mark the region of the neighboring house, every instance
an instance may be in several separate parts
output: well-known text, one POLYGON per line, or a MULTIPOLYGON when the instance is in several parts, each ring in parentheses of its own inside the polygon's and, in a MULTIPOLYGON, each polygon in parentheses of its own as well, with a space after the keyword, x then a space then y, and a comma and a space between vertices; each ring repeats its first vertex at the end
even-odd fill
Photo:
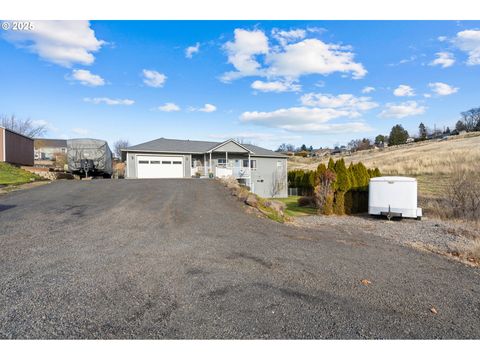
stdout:
POLYGON ((19 165, 34 166, 34 140, 29 137, 5 128, 0 127, 0 161, 8 162, 9 163, 19 165))
POLYGON ((224 142, 216 142, 180 140, 160 138, 152 141, 122 149, 122 157, 126 162, 126 178, 132 179, 157 178, 219 177, 233 176, 241 183, 250 187, 251 191, 263 197, 287 197, 288 193, 287 184, 287 156, 253 145, 239 143, 233 140, 228 140, 224 142))
POLYGON ((35 156, 35 160, 55 160, 55 156, 59 154, 67 154, 67 141, 63 139, 48 139, 38 138, 34 140, 35 156))

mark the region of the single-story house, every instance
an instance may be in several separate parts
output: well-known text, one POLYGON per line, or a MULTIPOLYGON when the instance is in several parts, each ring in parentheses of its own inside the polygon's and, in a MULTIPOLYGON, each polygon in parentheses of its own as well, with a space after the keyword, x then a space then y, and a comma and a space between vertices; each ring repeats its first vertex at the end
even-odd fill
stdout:
POLYGON ((130 179, 164 178, 217 177, 233 176, 241 183, 250 187, 251 191, 263 197, 287 197, 288 193, 287 176, 287 156, 258 146, 247 144, 241 144, 232 139, 224 142, 218 142, 183 140, 160 138, 148 142, 122 149, 122 158, 126 163, 126 171, 125 178, 130 179))
POLYGON ((34 166, 34 139, 3 127, 0 127, 0 161, 7 162, 12 164, 30 166, 34 166))
POLYGON ((35 156, 35 160, 49 160, 54 161, 57 155, 65 155, 67 152, 67 141, 63 139, 51 139, 35 138, 34 141, 35 156))

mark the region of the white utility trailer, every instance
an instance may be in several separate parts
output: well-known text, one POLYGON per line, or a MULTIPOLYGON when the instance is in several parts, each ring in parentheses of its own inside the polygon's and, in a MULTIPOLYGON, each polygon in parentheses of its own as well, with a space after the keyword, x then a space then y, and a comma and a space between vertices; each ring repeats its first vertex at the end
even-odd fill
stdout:
POLYGON ((389 219, 395 217, 400 217, 421 219, 422 215, 422 209, 417 207, 417 182, 416 178, 395 176, 378 177, 371 178, 369 184, 369 200, 368 211, 370 215, 384 215, 389 219))

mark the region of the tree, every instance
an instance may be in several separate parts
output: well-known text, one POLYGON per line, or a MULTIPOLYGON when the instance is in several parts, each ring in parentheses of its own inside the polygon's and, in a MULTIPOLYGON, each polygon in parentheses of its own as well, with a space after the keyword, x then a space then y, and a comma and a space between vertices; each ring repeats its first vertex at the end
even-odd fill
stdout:
POLYGON ((426 126, 422 123, 420 123, 419 126, 419 138, 422 140, 426 140, 427 138, 427 130, 426 126))
POLYGON ((396 145, 405 144, 406 143, 409 136, 408 132, 404 129, 402 125, 398 124, 391 128, 392 129, 389 136, 389 141, 388 145, 390 146, 392 145, 396 145))
POLYGON ((334 197, 333 184, 336 178, 336 174, 331 170, 324 167, 320 168, 319 166, 319 184, 315 187, 314 196, 315 202, 318 209, 322 214, 327 215, 331 215, 333 212, 333 205, 334 197))
POLYGON ((28 118, 26 119, 20 119, 13 115, 9 117, 3 114, 0 118, 0 126, 10 130, 32 138, 40 137, 44 136, 47 130, 45 123, 35 122, 28 118))
POLYGON ((448 135, 449 133, 450 135, 451 131, 449 127, 447 126, 444 132, 444 134, 448 135))
POLYGON ((455 129, 457 132, 466 131, 466 127, 462 120, 458 120, 455 126, 455 129))
POLYGON ((272 198, 278 195, 284 190, 286 185, 285 180, 285 173, 282 171, 277 169, 277 170, 273 172, 272 177, 272 181, 270 190, 270 194, 272 198))
POLYGON ((300 148, 300 151, 307 151, 307 148, 305 144, 302 144, 300 148))
POLYGON ((128 140, 120 139, 114 143, 114 152, 117 158, 120 159, 121 159, 122 155, 120 150, 125 149, 130 146, 129 142, 128 140))
POLYGON ((335 162, 335 169, 336 179, 334 187, 335 190, 333 210, 335 214, 340 215, 345 214, 345 194, 349 189, 351 185, 350 180, 349 174, 343 158, 335 162))
POLYGON ((380 145, 385 142, 385 136, 380 134, 375 137, 375 145, 380 145))
POLYGON ((461 113, 462 119, 462 121, 465 126, 465 130, 469 132, 471 131, 475 131, 475 130, 480 123, 480 108, 473 108, 471 109, 461 113))

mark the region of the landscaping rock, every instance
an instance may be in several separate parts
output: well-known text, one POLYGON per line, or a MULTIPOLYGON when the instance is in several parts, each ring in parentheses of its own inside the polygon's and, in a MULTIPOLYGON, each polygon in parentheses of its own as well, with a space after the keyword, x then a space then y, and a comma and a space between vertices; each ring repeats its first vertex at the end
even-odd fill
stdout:
POLYGON ((248 205, 253 207, 257 207, 258 205, 258 198, 257 196, 253 194, 249 194, 245 200, 245 203, 248 205))

